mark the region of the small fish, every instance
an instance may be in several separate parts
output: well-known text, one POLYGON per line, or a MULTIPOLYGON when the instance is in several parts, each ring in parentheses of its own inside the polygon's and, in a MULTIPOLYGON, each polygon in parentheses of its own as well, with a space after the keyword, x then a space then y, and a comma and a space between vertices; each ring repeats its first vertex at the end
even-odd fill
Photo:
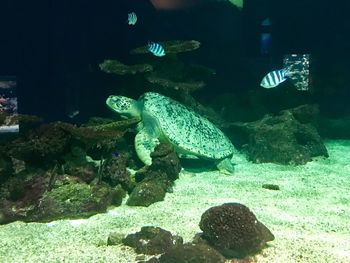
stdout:
POLYGON ((119 152, 115 152, 112 154, 116 157, 119 157, 120 155, 120 153, 119 152))
POLYGON ((149 42, 148 45, 148 49, 152 54, 153 52, 153 55, 160 57, 165 55, 165 51, 163 47, 158 43, 153 42, 149 42))
POLYGON ((137 21, 137 16, 135 12, 130 12, 132 13, 128 13, 128 24, 131 25, 135 25, 137 21))
POLYGON ((265 75, 260 84, 260 86, 261 86, 268 89, 269 88, 273 88, 277 86, 286 80, 288 77, 287 71, 284 69, 279 69, 281 70, 277 70, 269 72, 267 75, 265 75))

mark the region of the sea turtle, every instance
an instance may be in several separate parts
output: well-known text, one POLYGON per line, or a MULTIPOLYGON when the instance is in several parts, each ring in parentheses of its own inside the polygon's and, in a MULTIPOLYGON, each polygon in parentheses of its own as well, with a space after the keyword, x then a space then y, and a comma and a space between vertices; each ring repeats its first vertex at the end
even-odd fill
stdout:
POLYGON ((187 107, 170 98, 154 92, 147 92, 137 100, 122 96, 109 96, 106 103, 109 108, 118 113, 125 118, 138 117, 142 119, 137 128, 138 132, 135 138, 135 147, 137 155, 144 164, 151 165, 152 161, 150 154, 160 142, 167 142, 172 145, 181 158, 196 158, 213 160, 220 171, 231 173, 233 172, 233 165, 230 158, 237 151, 224 133, 208 120, 187 107))

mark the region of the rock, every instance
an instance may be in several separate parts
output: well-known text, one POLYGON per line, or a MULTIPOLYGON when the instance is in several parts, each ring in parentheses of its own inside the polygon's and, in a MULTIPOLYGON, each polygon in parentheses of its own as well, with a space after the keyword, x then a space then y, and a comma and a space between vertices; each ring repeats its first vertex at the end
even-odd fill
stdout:
POLYGON ((132 206, 143 206, 147 207, 156 202, 163 201, 165 196, 166 192, 162 184, 159 183, 155 181, 152 181, 148 182, 142 182, 140 183, 134 188, 127 201, 127 205, 132 206))
POLYGON ((11 162, 11 158, 7 157, 5 154, 1 154, 1 145, 0 148, 0 185, 8 179, 15 171, 15 165, 14 167, 12 160, 11 162))
POLYGON ((73 127, 73 125, 66 123, 56 122, 54 123, 45 124, 34 130, 30 130, 25 134, 23 134, 18 138, 7 144, 7 154, 12 157, 26 162, 35 166, 45 167, 49 163, 54 163, 61 159, 63 155, 69 151, 69 145, 72 137, 64 130, 68 127, 73 127))
POLYGON ((131 180, 130 174, 127 169, 127 159, 124 155, 126 154, 119 154, 118 152, 118 156, 106 160, 102 168, 102 177, 103 181, 108 182, 108 184, 112 186, 121 185, 123 189, 124 189, 129 193, 131 193, 135 186, 135 182, 131 180))
POLYGON ((172 146, 168 144, 162 143, 155 148, 155 152, 151 153, 152 161, 152 165, 148 168, 145 176, 144 177, 148 179, 154 179, 159 180, 161 177, 166 183, 166 187, 171 186, 176 179, 178 179, 178 176, 182 168, 179 159, 172 146))
POLYGON ((40 199, 48 187, 49 178, 43 174, 39 175, 28 174, 27 178, 13 177, 9 178, 5 183, 1 185, 0 190, 0 213, 1 217, 0 224, 4 224, 18 220, 27 221, 31 221, 30 216, 33 212, 40 199))
POLYGON ((141 227, 141 231, 134 234, 129 234, 121 241, 126 245, 134 248, 136 253, 140 254, 144 254, 151 255, 161 254, 167 251, 175 246, 182 244, 182 238, 174 237, 170 232, 158 227, 148 226, 141 227))
POLYGON ((83 183, 73 183, 71 184, 63 185, 50 191, 46 191, 43 195, 36 207, 29 216, 27 221, 44 221, 44 222, 61 219, 68 219, 85 218, 95 214, 105 212, 108 206, 113 205, 119 202, 117 196, 121 197, 119 194, 107 185, 96 185, 91 187, 90 185, 83 183))
POLYGON ((112 232, 114 233, 110 233, 107 240, 107 245, 118 245, 123 244, 124 235, 116 232, 112 232))
POLYGON ((139 182, 132 192, 127 202, 128 205, 139 206, 148 206, 155 202, 164 200, 166 192, 171 192, 172 187, 174 182, 178 177, 181 167, 180 162, 172 146, 168 144, 161 144, 156 147, 154 152, 151 154, 152 160, 152 165, 137 172, 135 176, 136 181, 139 182))
POLYGON ((319 114, 319 110, 318 105, 314 104, 313 105, 305 104, 289 110, 293 115, 295 119, 301 123, 305 123, 305 124, 309 123, 313 123, 316 121, 319 114))
POLYGON ((202 237, 223 255, 228 258, 233 257, 243 258, 248 255, 258 252, 265 246, 266 242, 274 240, 274 236, 268 228, 257 219, 255 215, 250 211, 248 207, 238 203, 227 203, 220 206, 212 207, 202 214, 201 220, 199 226, 203 232, 202 237))
POLYGON ((328 157, 328 152, 321 138, 313 124, 304 122, 312 119, 310 115, 302 117, 292 109, 283 111, 277 116, 266 116, 261 120, 248 123, 234 123, 229 129, 231 134, 245 134, 245 139, 245 143, 244 147, 250 160, 256 163, 260 163, 271 162, 281 164, 304 164, 312 160, 312 157, 323 156, 328 157), (298 119, 294 117, 297 115, 298 119), (302 122, 298 121, 299 118, 302 122))

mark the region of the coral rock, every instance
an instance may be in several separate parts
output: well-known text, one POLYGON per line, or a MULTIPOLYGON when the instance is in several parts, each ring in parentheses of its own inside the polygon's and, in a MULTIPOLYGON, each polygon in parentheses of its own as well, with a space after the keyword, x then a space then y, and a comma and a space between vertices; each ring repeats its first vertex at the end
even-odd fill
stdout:
POLYGON ((213 207, 209 209, 203 214, 199 225, 203 233, 203 237, 211 245, 226 257, 235 257, 242 258, 247 255, 255 253, 262 249, 268 241, 272 241, 274 236, 267 227, 258 220, 248 207, 238 203, 227 203, 220 206, 213 207))
POLYGON ((128 202, 127 200, 127 205, 132 206, 143 206, 147 207, 152 204, 156 202, 163 201, 165 196, 166 192, 162 185, 161 184, 156 182, 157 181, 152 181, 148 182, 142 182, 137 185, 133 190, 129 197, 128 202))
POLYGON ((231 134, 237 134, 241 133, 246 135, 246 148, 249 159, 254 162, 259 163, 272 162, 282 164, 304 164, 312 160, 312 157, 321 156, 328 157, 328 152, 322 140, 315 127, 310 123, 304 123, 307 121, 312 120, 311 113, 304 116, 300 116, 300 110, 291 109, 282 111, 279 116, 266 116, 262 119, 258 121, 247 123, 235 123, 230 128, 231 134))
POLYGON ((154 152, 151 154, 152 160, 152 165, 143 169, 136 174, 135 177, 138 182, 140 182, 135 188, 131 194, 127 204, 136 206, 137 205, 148 206, 153 203, 164 199, 166 192, 170 192, 174 182, 178 177, 181 168, 179 159, 171 145, 162 143, 156 147, 154 152))
POLYGON ((177 245, 182 244, 182 238, 177 237, 172 235, 170 232, 158 227, 147 226, 142 227, 140 232, 133 234, 128 235, 127 237, 123 239, 123 243, 126 245, 134 248, 136 253, 139 253, 151 255, 160 254, 165 252, 177 245))
MULTIPOLYGON (((193 40, 184 41, 180 40, 175 40, 173 41, 166 41, 161 43, 166 51, 167 54, 175 54, 179 53, 192 51, 197 49, 199 48, 201 44, 199 41, 193 40)), ((148 50, 148 46, 144 46, 135 49, 130 52, 132 54, 144 54, 149 52, 148 50)))

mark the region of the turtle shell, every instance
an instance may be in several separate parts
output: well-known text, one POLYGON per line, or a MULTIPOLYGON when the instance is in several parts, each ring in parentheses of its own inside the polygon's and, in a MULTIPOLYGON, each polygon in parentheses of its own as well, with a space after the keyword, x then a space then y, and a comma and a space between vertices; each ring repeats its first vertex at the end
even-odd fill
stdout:
POLYGON ((157 93, 149 92, 143 95, 140 99, 143 103, 143 114, 150 118, 161 132, 163 137, 174 146, 177 151, 183 154, 193 155, 198 157, 212 159, 222 159, 231 155, 236 150, 226 135, 212 123, 189 108, 172 99, 157 93))

